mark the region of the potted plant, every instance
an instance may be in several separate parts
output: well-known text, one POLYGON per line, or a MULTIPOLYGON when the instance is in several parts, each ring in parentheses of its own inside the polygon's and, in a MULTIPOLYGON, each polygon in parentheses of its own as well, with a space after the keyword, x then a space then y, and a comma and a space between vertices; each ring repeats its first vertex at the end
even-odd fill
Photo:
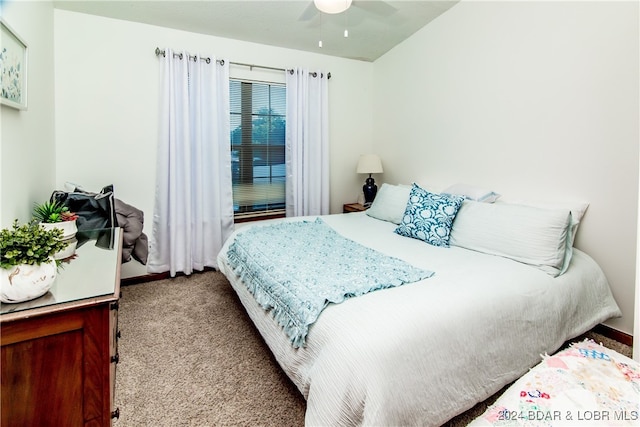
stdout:
POLYGON ((37 220, 47 229, 58 228, 62 229, 63 234, 62 239, 65 240, 73 238, 77 231, 76 221, 78 217, 74 212, 70 212, 68 207, 59 201, 54 200, 39 204, 35 203, 33 211, 33 218, 37 220))
POLYGON ((12 229, 1 229, 0 234, 0 301, 7 303, 13 303, 25 301, 36 298, 46 293, 51 286, 56 276, 57 268, 53 255, 66 247, 69 242, 62 240, 62 232, 59 228, 47 230, 35 221, 19 226, 16 219, 12 229))

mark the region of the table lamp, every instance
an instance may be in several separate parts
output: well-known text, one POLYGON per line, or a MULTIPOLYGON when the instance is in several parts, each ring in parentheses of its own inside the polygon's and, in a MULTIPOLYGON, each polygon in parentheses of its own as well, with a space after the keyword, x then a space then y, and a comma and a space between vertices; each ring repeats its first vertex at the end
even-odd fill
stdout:
POLYGON ((380 158, 374 154, 365 154, 360 156, 357 167, 357 173, 369 174, 369 177, 367 178, 363 187, 363 191, 365 200, 364 206, 369 207, 375 198, 377 191, 377 187, 374 180, 371 175, 374 173, 383 173, 383 170, 380 158))

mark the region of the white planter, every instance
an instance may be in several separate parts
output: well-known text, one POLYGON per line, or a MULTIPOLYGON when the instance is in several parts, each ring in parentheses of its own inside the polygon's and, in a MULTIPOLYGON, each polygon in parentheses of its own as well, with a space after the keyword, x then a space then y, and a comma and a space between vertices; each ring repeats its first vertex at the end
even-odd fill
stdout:
POLYGON ((53 259, 49 262, 38 265, 32 265, 24 264, 12 267, 11 269, 0 269, 0 301, 7 303, 16 303, 34 299, 43 295, 50 289, 56 277, 57 269, 56 263, 53 259))
POLYGON ((73 238, 72 239, 66 240, 67 244, 67 247, 58 252, 53 255, 53 259, 56 260, 62 260, 66 258, 70 257, 74 254, 77 247, 77 243, 78 243, 77 239, 73 238))
POLYGON ((65 221, 54 223, 39 223, 47 230, 58 228, 63 231, 63 235, 62 240, 70 239, 74 237, 77 231, 76 220, 71 221, 65 221))

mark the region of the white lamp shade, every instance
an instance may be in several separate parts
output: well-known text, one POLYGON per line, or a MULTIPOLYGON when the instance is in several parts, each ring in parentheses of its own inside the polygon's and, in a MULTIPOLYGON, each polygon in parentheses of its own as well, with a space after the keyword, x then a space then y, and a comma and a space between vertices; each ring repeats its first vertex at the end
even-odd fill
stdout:
POLYGON ((357 173, 371 174, 376 173, 383 173, 383 169, 382 165, 381 160, 378 155, 372 154, 365 154, 360 156, 357 167, 357 173))
POLYGON ((341 13, 349 8, 353 0, 314 0, 314 3, 317 9, 324 13, 333 14, 341 13))

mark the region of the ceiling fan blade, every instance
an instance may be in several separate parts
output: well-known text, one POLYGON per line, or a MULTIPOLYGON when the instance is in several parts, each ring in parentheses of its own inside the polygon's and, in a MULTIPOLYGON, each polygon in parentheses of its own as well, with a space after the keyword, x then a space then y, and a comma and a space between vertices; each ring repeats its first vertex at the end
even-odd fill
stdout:
POLYGON ((318 14, 318 10, 315 6, 313 1, 310 1, 309 4, 298 19, 300 21, 307 21, 312 19, 318 14))
POLYGON ((397 12, 397 9, 386 2, 381 0, 353 0, 352 5, 372 13, 383 16, 389 16, 397 12))

